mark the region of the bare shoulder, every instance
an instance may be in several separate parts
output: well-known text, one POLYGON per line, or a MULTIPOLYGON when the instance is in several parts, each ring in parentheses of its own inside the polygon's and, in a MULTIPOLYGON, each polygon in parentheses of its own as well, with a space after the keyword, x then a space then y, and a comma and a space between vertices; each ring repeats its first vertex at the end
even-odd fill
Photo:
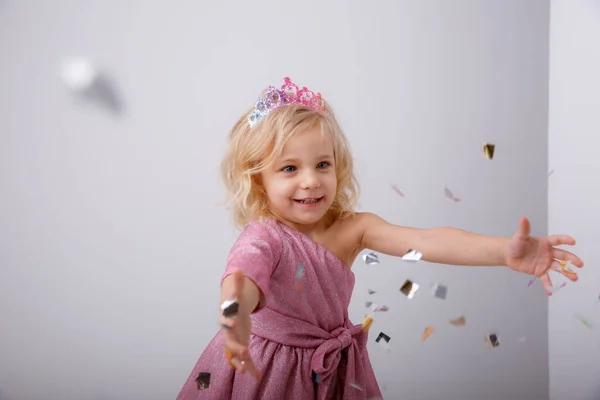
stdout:
POLYGON ((374 214, 365 212, 360 212, 336 221, 331 228, 331 233, 336 237, 338 242, 344 242, 351 246, 350 252, 356 255, 365 249, 364 244, 364 235, 368 226, 382 219, 374 214))

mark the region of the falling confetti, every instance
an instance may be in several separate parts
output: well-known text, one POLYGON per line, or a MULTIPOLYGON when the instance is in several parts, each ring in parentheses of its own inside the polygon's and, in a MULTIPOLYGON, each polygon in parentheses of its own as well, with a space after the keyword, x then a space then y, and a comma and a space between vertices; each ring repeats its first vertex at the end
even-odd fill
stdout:
POLYGON ((580 315, 576 315, 576 318, 578 318, 582 324, 586 326, 587 328, 592 329, 593 329, 593 325, 587 320, 582 316, 580 315))
POLYGON ((320 384, 320 379, 319 375, 314 372, 314 370, 310 372, 312 372, 312 377, 313 381, 317 384, 320 384))
POLYGON ((495 145, 493 144, 484 143, 483 148, 485 157, 491 160, 493 159, 495 149, 495 145))
POLYGON ((77 92, 81 92, 91 88, 98 78, 98 72, 96 68, 89 59, 82 57, 68 57, 63 60, 61 64, 60 71, 63 82, 69 89, 77 92))
POLYGON ((408 299, 412 299, 414 296, 419 287, 419 285, 407 279, 400 289, 400 293, 401 292, 406 295, 408 299))
POLYGON ((303 289, 303 284, 302 279, 304 276, 305 271, 305 267, 303 263, 301 263, 298 268, 295 275, 295 287, 296 291, 301 292, 303 289))
POLYGON ((382 332, 381 331, 376 339, 376 343, 379 343, 383 340, 385 343, 389 343, 390 339, 390 337, 382 332))
POLYGON ((362 331, 365 332, 370 328, 373 322, 373 318, 371 316, 367 315, 363 321, 362 327, 362 331))
POLYGON ((530 279, 528 283, 528 288, 532 286, 532 285, 535 281, 537 278, 538 277, 533 277, 535 278, 530 279))
POLYGON ((372 311, 377 312, 384 312, 389 310, 389 307, 385 306, 386 305, 380 306, 378 305, 369 301, 365 303, 366 307, 372 309, 372 311))
POLYGON ((368 290, 368 294, 371 295, 376 293, 376 291, 369 289, 368 290))
POLYGON ((210 384, 210 373, 204 372, 200 372, 195 381, 196 381, 198 390, 201 390, 209 388, 210 384))
POLYGON ((578 274, 566 266, 571 262, 564 260, 560 262, 560 266, 563 273, 568 273, 576 275, 578 274))
POLYGON ((395 185, 391 185, 391 187, 396 193, 402 197, 405 197, 402 191, 395 185))
POLYGON ((435 327, 433 326, 430 326, 426 327, 423 334, 421 338, 421 341, 425 341, 431 335, 435 329, 435 327))
POLYGON ((462 200, 460 199, 455 197, 451 191, 446 187, 444 190, 445 196, 450 199, 456 202, 458 202, 462 200))
POLYGON ((379 264, 379 259, 377 254, 373 252, 363 255, 363 259, 366 264, 369 265, 374 265, 379 264))
POLYGON ((548 178, 549 177, 553 174, 554 170, 553 168, 548 174, 548 178))
POLYGON ((363 388, 357 384, 353 382, 351 382, 350 385, 351 387, 360 391, 363 391, 363 388))
POLYGON ((497 334, 493 333, 491 333, 486 337, 486 341, 489 347, 498 347, 499 345, 498 337, 497 334))
POLYGON ((466 319, 463 315, 459 317, 451 320, 448 322, 454 326, 462 326, 466 325, 466 319))
POLYGON ((434 287, 434 295, 436 298, 445 299, 447 294, 447 287, 443 285, 437 284, 434 287))
POLYGON ((221 307, 222 313, 224 317, 229 318, 233 317, 237 315, 239 309, 239 305, 236 300, 227 300, 222 303, 221 307))
POLYGON ((61 62, 60 69, 60 75, 62 80, 66 87, 76 95, 86 100, 94 102, 103 107, 116 114, 121 114, 123 107, 122 102, 114 84, 108 75, 97 68, 91 60, 84 57, 67 57, 61 62))
POLYGON ((422 257, 422 253, 412 249, 409 249, 406 254, 402 256, 402 260, 411 262, 415 262, 419 261, 422 257))

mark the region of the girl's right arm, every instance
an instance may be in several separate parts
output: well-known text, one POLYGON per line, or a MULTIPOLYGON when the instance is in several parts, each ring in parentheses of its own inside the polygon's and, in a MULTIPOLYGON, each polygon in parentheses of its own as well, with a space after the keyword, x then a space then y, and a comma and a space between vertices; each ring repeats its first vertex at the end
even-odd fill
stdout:
POLYGON ((251 321, 250 314, 255 310, 259 303, 260 297, 260 291, 256 284, 250 279, 244 276, 240 269, 236 269, 232 274, 228 276, 223 280, 221 292, 221 304, 227 301, 235 300, 238 304, 237 314, 227 317, 223 315, 223 310, 221 309, 220 323, 222 327, 222 336, 227 358, 231 366, 242 373, 248 372, 258 379, 260 379, 260 375, 248 353, 248 348, 251 330, 251 321))

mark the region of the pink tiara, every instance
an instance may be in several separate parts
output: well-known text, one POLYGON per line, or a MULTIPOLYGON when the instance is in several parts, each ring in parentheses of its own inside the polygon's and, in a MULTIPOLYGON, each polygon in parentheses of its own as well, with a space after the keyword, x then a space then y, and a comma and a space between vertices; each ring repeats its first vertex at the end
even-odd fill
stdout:
POLYGON ((319 111, 325 111, 325 104, 320 93, 315 93, 305 87, 300 88, 291 81, 289 77, 285 77, 280 90, 270 85, 264 98, 259 97, 253 110, 248 117, 249 126, 252 127, 261 120, 272 110, 282 105, 295 104, 300 104, 319 111))

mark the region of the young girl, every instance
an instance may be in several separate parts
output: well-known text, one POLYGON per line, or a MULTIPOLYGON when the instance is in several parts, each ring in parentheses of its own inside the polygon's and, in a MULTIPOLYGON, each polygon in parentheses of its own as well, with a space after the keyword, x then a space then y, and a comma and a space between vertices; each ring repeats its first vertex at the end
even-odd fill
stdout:
POLYGON ((280 89, 270 86, 253 108, 238 121, 229 135, 229 147, 223 161, 222 170, 236 225, 244 228, 230 252, 221 287, 221 330, 207 346, 178 396, 178 400, 207 399, 294 399, 359 399, 382 398, 366 349, 367 330, 348 321, 348 307, 355 280, 351 267, 356 256, 364 249, 401 257, 412 249, 419 251, 424 261, 456 265, 487 266, 505 265, 517 271, 538 276, 549 294, 551 286, 548 270, 552 269, 575 281, 578 275, 565 267, 567 262, 582 268, 583 262, 573 254, 553 246, 576 244, 570 236, 531 237, 528 219, 521 219, 519 229, 512 238, 484 236, 452 228, 420 229, 393 225, 373 214, 354 212, 358 189, 348 144, 333 113, 321 95, 297 86, 286 77, 280 89))

